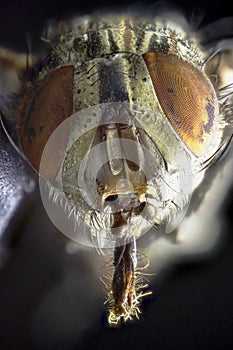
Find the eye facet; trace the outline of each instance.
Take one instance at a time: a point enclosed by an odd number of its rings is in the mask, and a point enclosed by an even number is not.
[[[70,65],[68,66],[64,66],[54,70],[36,83],[33,87],[29,88],[19,109],[20,109],[18,121],[19,139],[23,151],[31,164],[37,172],[39,172],[41,157],[45,146],[50,136],[59,124],[73,113],[73,81],[74,67]],[[60,151],[56,150],[49,161],[42,175],[48,179],[55,178],[58,167],[60,156],[65,148],[67,140],[67,135],[62,135],[65,136],[60,139]]]
[[[210,141],[214,131],[215,131],[219,113],[217,97],[215,91],[207,77],[198,69],[188,62],[173,54],[166,54],[159,52],[148,52],[142,55],[151,77],[158,100],[166,116],[177,133],[185,144],[194,155],[198,157],[202,155]]]

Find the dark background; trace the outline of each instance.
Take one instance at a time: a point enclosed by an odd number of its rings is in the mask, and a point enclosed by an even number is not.
[[[112,329],[105,327],[106,318],[103,311],[96,320],[90,312],[90,322],[72,316],[83,296],[81,291],[95,301],[95,287],[94,282],[91,290],[86,290],[84,285],[78,285],[85,282],[84,275],[90,271],[81,264],[79,256],[67,256],[64,251],[65,241],[59,236],[55,238],[56,233],[43,212],[43,208],[37,204],[37,194],[27,196],[22,206],[27,214],[26,218],[13,222],[4,242],[9,255],[0,271],[0,349],[5,350],[32,349],[123,349],[146,349],[153,348],[158,350],[177,349],[233,349],[233,234],[232,229],[233,203],[231,190],[223,208],[225,221],[222,229],[225,239],[220,249],[214,256],[199,263],[186,262],[177,266],[162,279],[158,277],[153,284],[154,296],[144,303],[144,312],[140,321],[118,329]],[[32,38],[32,42],[36,42],[46,20],[52,17],[58,19],[75,14],[89,13],[100,6],[113,6],[114,2],[100,0],[95,5],[91,0],[79,1],[42,1],[0,1],[0,44],[23,51],[26,47],[26,37],[28,32]],[[177,1],[189,18],[194,10],[204,12],[203,23],[209,23],[221,17],[233,15],[230,1],[211,2],[207,1]],[[35,318],[36,307],[50,289],[59,284],[65,271],[66,276],[70,271],[70,279],[67,288],[61,288],[50,301],[43,313]],[[43,316],[54,317],[54,327],[48,327]],[[117,0],[116,4],[120,7],[134,2]],[[60,330],[66,328],[66,336],[61,336]],[[83,329],[77,324],[83,322]],[[144,2],[145,6],[150,2]],[[16,214],[22,216],[21,212]],[[90,308],[92,303],[90,298]]]

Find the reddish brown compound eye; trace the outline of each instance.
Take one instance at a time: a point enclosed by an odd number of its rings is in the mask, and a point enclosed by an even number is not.
[[[172,126],[185,144],[194,155],[198,157],[202,155],[206,148],[215,130],[219,112],[218,107],[218,102],[215,91],[207,77],[198,69],[188,62],[173,54],[167,54],[159,52],[149,52],[142,55],[146,64],[151,77],[156,94],[161,107]]]
[[[38,80],[38,82],[27,90],[19,110],[18,125],[19,140],[23,151],[30,163],[38,173],[40,168],[41,175],[48,179],[55,178],[58,168],[60,158],[62,152],[65,148],[67,140],[67,135],[60,135],[59,145],[60,149],[51,153],[51,157],[41,171],[40,166],[41,157],[45,146],[50,136],[57,127],[67,118],[73,113],[73,83],[74,67],[70,65],[57,68],[49,73],[43,78]]]

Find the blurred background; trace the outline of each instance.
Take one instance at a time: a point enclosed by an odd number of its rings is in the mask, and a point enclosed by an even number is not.
[[[43,209],[38,193],[34,188],[31,171],[18,156],[1,131],[0,140],[0,190],[1,216],[10,218],[5,227],[1,226],[0,253],[0,350],[36,349],[40,350],[77,349],[113,349],[154,348],[158,350],[179,349],[233,349],[233,343],[233,229],[233,190],[229,193],[223,208],[222,231],[223,238],[216,253],[198,263],[191,260],[176,265],[161,276],[157,276],[152,283],[153,295],[147,298],[143,304],[143,314],[140,321],[114,329],[106,327],[105,298],[99,278],[105,270],[105,262],[89,249],[72,254],[73,245],[67,246],[67,240],[53,227]],[[61,19],[77,14],[86,14],[96,9],[114,6],[121,7],[136,4],[129,1],[113,1],[101,0],[96,3],[89,0],[54,0],[50,1],[40,0],[14,0],[0,1],[0,46],[24,52],[27,48],[27,38],[31,38],[32,44],[36,47],[45,23],[50,18]],[[226,0],[217,2],[193,0],[169,2],[183,9],[188,18],[192,18],[192,13],[203,14],[202,24],[207,24],[226,16],[233,16],[232,4]],[[11,206],[7,201],[9,194],[15,195],[15,203]],[[144,1],[145,8],[154,2]],[[3,176],[7,171],[7,180]],[[96,273],[92,268],[96,264]]]

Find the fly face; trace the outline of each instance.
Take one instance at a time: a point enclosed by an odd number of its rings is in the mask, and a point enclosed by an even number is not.
[[[206,170],[219,156],[227,146],[231,132],[226,132],[228,125],[224,115],[232,113],[232,87],[218,91],[207,75],[207,56],[199,47],[195,37],[186,33],[179,25],[150,17],[142,20],[135,14],[131,16],[117,15],[113,16],[85,17],[72,22],[70,30],[55,39],[51,37],[51,48],[45,60],[35,65],[29,79],[23,81],[16,108],[9,107],[5,115],[15,114],[17,123],[16,143],[32,166],[40,175],[40,186],[43,203],[51,219],[59,229],[70,238],[83,245],[93,246],[102,252],[106,249],[114,249],[114,272],[109,295],[110,308],[109,323],[116,324],[122,319],[127,320],[138,316],[140,312],[138,304],[142,296],[150,292],[139,291],[143,285],[136,281],[135,274],[137,266],[136,241],[153,228],[158,228],[165,233],[172,232],[178,227],[188,208],[192,194],[202,183]],[[215,71],[220,80],[219,66]]]

